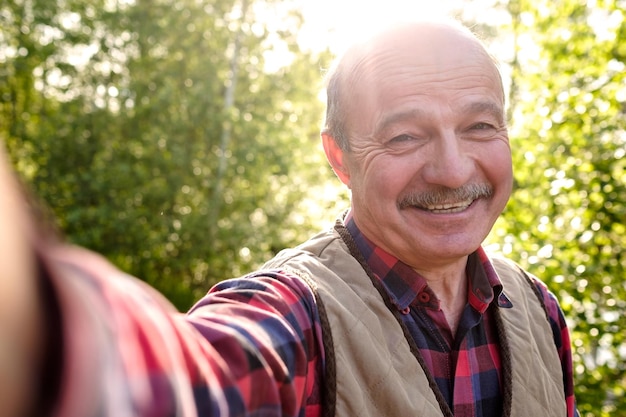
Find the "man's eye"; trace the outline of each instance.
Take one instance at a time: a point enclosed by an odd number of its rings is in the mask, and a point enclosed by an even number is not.
[[[388,142],[393,143],[400,143],[414,140],[417,139],[412,136],[405,134],[401,134],[403,135],[399,135],[393,138]]]
[[[472,140],[483,140],[490,139],[495,136],[498,132],[498,128],[494,125],[490,123],[484,122],[481,122],[471,125],[470,128],[466,131],[465,136],[466,138]]]
[[[478,123],[477,123],[472,126],[472,129],[477,130],[494,130],[497,128],[491,124],[482,122]]]

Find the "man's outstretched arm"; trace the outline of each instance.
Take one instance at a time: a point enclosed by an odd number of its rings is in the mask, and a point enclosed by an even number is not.
[[[257,415],[296,416],[319,409],[319,403],[306,404],[309,398],[319,399],[318,390],[323,354],[315,303],[309,288],[296,277],[275,271],[267,271],[256,276],[223,282],[203,298],[188,315],[179,313],[156,291],[142,282],[119,272],[97,255],[77,248],[62,247],[49,253],[46,263],[52,265],[51,275],[62,317],[64,362],[58,415],[83,417],[89,415],[120,416],[250,416]]]

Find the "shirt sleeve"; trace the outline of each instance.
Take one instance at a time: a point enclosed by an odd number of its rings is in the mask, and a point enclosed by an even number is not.
[[[100,256],[78,249],[60,251],[46,261],[60,312],[63,343],[63,367],[55,416],[72,417],[105,416],[109,417],[142,416],[290,416],[319,415],[319,382],[323,367],[323,346],[315,299],[309,287],[297,277],[280,271],[264,271],[248,277],[219,283],[186,314],[178,313],[165,298],[143,282],[119,272]]]
[[[559,357],[560,357],[564,381],[565,396],[567,405],[567,413],[568,417],[575,417],[579,416],[576,406],[573,377],[573,366],[571,341],[569,329],[563,312],[555,295],[549,290],[545,284],[535,277],[533,277],[535,285],[543,299],[551,326],[555,343]]]

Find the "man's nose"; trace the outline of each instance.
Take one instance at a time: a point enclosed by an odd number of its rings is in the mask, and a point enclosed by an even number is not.
[[[471,155],[471,148],[472,144],[463,141],[453,132],[443,132],[430,143],[428,159],[424,166],[422,174],[423,180],[430,184],[448,187],[453,189],[461,187],[469,182],[474,170],[474,161]]]

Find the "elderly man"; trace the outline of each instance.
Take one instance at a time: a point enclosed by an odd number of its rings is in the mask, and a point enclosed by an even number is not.
[[[112,416],[576,416],[569,333],[557,301],[542,283],[509,261],[488,257],[480,246],[509,199],[512,185],[512,170],[504,107],[504,94],[498,69],[480,42],[466,29],[449,21],[400,24],[350,48],[329,74],[327,118],[321,138],[330,164],[341,181],[352,191],[352,205],[331,230],[323,232],[296,248],[284,250],[257,272],[216,285],[186,316],[175,312],[160,296],[140,282],[120,273],[96,255],[37,235],[29,224],[16,221],[21,203],[2,205],[3,255],[2,296],[15,295],[0,317],[3,331],[0,388],[11,387],[14,393],[1,398],[9,415]],[[12,179],[6,175],[0,184],[4,196],[14,194]],[[22,376],[20,385],[12,384],[4,368]],[[46,383],[35,383],[39,374]]]

